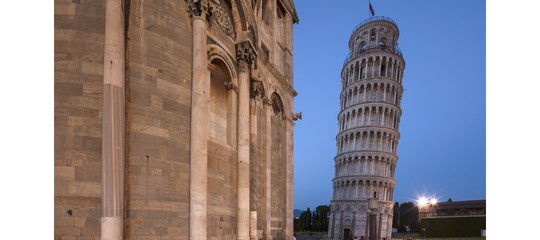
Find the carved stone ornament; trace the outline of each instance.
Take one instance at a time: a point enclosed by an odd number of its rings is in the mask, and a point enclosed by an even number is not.
[[[255,57],[255,53],[254,49],[249,41],[247,41],[236,44],[236,57],[238,62],[244,62],[248,64],[254,63],[253,62]]]
[[[250,95],[253,97],[260,97],[264,96],[264,88],[262,82],[262,81],[253,80],[253,78],[250,82]]]
[[[299,113],[294,113],[292,114],[292,118],[295,122],[296,121],[300,119],[302,119],[302,114],[301,112]]]
[[[209,23],[210,19],[210,18],[212,14],[211,7],[208,0],[186,0],[186,2],[188,6],[188,11],[191,17],[197,16],[205,18]]]
[[[227,5],[223,3],[219,0],[213,0],[210,2],[211,10],[212,8],[213,19],[222,30],[229,35],[229,36],[234,37],[234,31],[230,13],[230,11]]]
[[[271,107],[273,103],[272,100],[271,100],[268,98],[267,97],[263,97],[263,103],[270,107]]]

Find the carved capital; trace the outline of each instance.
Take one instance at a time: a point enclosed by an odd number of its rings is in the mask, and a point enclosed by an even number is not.
[[[241,67],[241,68],[246,65],[251,65],[256,57],[256,53],[252,44],[248,41],[244,41],[237,44],[236,45],[236,58]],[[246,64],[241,64],[244,63]]]
[[[204,18],[207,22],[210,22],[210,18],[212,14],[211,8],[210,4],[208,0],[186,0],[186,2],[188,6],[188,11],[190,15],[191,18],[196,17],[200,17]]]

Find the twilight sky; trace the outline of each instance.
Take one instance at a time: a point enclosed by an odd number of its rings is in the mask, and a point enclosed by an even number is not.
[[[371,0],[376,16],[386,16],[394,20],[400,29],[399,46],[403,53],[406,63],[403,82],[404,90],[401,106],[403,113],[400,125],[401,138],[398,147],[398,162],[395,176],[397,181],[393,199],[398,202],[413,201],[420,194],[434,195],[444,202],[449,198],[456,200],[486,199],[486,101],[486,52],[485,1],[454,0],[450,1],[416,0],[407,1],[389,0]],[[302,112],[304,118],[295,124],[295,165],[294,208],[303,209],[329,203],[332,197],[332,180],[334,176],[334,158],[336,153],[337,115],[339,110],[340,76],[344,60],[349,52],[347,44],[354,27],[369,17],[368,0],[343,0],[330,2],[321,0],[296,0],[295,4],[300,20],[294,27],[294,85],[299,94],[295,99],[295,112]]]

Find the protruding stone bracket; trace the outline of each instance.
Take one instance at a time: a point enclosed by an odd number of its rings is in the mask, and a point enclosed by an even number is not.
[[[191,18],[196,17],[200,17],[204,18],[209,24],[212,15],[212,11],[211,6],[209,0],[186,0],[186,2],[188,6],[188,14],[189,12]]]
[[[231,82],[226,82],[224,85],[227,90],[232,90],[236,92],[237,93],[239,93],[239,87],[235,84]]]
[[[271,107],[273,103],[272,100],[266,97],[263,98],[263,103]]]
[[[292,120],[297,121],[297,120],[301,120],[302,118],[302,114],[301,112],[299,113],[292,113]]]
[[[256,98],[262,98],[264,95],[264,87],[262,82],[263,81],[252,78],[250,82],[250,96]]]

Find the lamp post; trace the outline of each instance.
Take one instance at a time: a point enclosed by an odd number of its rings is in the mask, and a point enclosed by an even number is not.
[[[438,201],[437,198],[433,197],[429,199],[427,197],[423,196],[417,200],[417,204],[419,208],[419,213],[423,213],[425,219],[426,218],[428,217],[428,211],[432,210],[430,215],[433,215],[435,211],[434,211]],[[427,234],[425,226],[422,230],[424,234],[424,239],[427,239]],[[420,216],[418,220],[420,223],[421,218]],[[421,211],[424,210],[423,212]]]

